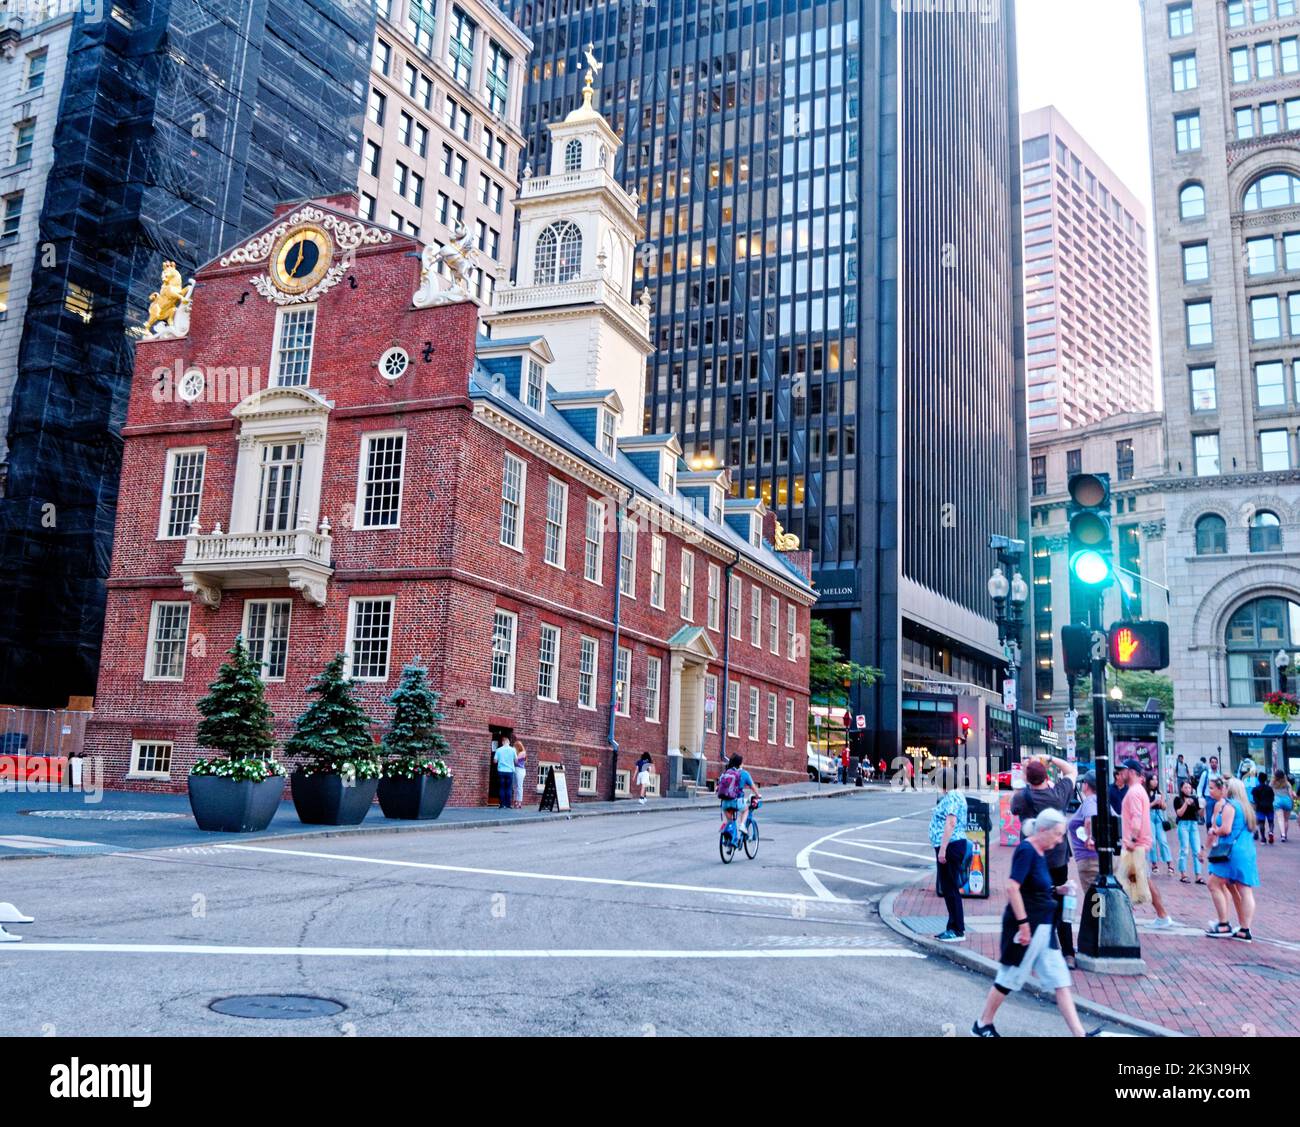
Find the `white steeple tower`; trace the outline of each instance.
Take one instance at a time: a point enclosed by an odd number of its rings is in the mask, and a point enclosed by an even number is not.
[[[544,334],[557,360],[548,368],[547,381],[560,390],[615,389],[626,408],[620,427],[621,434],[642,433],[646,357],[651,353],[648,297],[634,302],[632,290],[634,250],[641,233],[637,200],[613,178],[614,158],[621,141],[594,105],[593,78],[600,68],[589,45],[582,103],[560,123],[550,123],[552,157],[549,176],[525,176],[516,208],[519,221],[515,285],[498,285],[493,308],[482,315],[496,339]]]

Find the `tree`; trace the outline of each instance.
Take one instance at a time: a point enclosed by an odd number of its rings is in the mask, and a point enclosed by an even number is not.
[[[220,752],[230,759],[271,758],[275,747],[272,727],[273,715],[266,702],[259,664],[250,655],[241,636],[237,636],[232,648],[228,651],[229,659],[219,669],[217,679],[209,685],[209,693],[195,704],[203,718],[197,726],[196,737],[200,746]]]
[[[1127,670],[1113,670],[1108,667],[1106,678],[1106,705],[1108,711],[1139,711],[1149,698],[1157,698],[1164,713],[1166,730],[1172,733],[1174,726],[1174,686],[1171,678],[1158,672]],[[1076,680],[1075,705],[1079,712],[1076,737],[1077,754],[1084,760],[1092,759],[1092,711],[1090,677],[1081,674]],[[1110,690],[1118,685],[1123,695],[1117,702],[1110,697]]]
[[[442,714],[439,710],[439,695],[428,686],[428,669],[416,663],[403,667],[398,687],[388,699],[394,710],[392,721],[381,744],[386,757],[385,772],[386,776],[410,778],[425,774],[445,778],[449,773],[443,758],[449,753],[449,746],[441,731]]]
[[[813,618],[810,623],[809,638],[809,681],[810,693],[813,698],[823,698],[827,707],[847,706],[848,698],[847,687],[858,681],[866,685],[873,685],[884,675],[880,669],[845,660],[843,655],[832,639],[829,628],[823,620]]]
[[[373,723],[356,697],[353,682],[344,676],[345,654],[335,656],[307,688],[318,697],[295,722],[295,732],[285,744],[285,754],[302,760],[303,774],[341,774],[363,779],[376,778],[381,774],[380,759],[370,730]]]

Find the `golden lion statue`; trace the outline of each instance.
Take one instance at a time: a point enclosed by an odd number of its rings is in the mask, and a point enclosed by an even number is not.
[[[149,313],[143,329],[146,333],[150,332],[155,324],[162,323],[171,326],[179,309],[189,298],[192,287],[183,285],[182,276],[173,261],[164,261],[162,269],[162,284],[160,290],[150,295]]]

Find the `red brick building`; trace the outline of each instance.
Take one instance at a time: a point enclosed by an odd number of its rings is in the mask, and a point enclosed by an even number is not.
[[[544,764],[564,763],[575,798],[625,793],[632,762],[648,750],[665,791],[682,777],[716,777],[722,751],[743,753],[760,784],[796,780],[804,774],[808,700],[807,631],[812,592],[806,554],[776,552],[774,523],[758,502],[731,499],[726,472],[690,472],[672,435],[638,435],[640,407],[598,387],[559,391],[547,378],[556,359],[545,335],[482,338],[477,305],[436,287],[437,262],[411,238],[357,218],[351,196],[282,206],[270,226],[198,271],[190,299],[175,319],[136,344],[100,678],[86,753],[105,757],[109,785],[179,791],[196,756],[196,705],[237,634],[260,658],[280,742],[309,701],[304,687],[334,653],[344,651],[370,713],[382,729],[402,665],[420,658],[442,696],[458,805],[490,800],[492,737],[513,732],[528,746],[531,785]]]

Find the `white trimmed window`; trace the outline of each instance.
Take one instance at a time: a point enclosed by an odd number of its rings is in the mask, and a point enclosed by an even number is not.
[[[661,658],[650,656],[647,660],[646,701],[645,718],[648,722],[659,723],[660,684],[661,680]]]
[[[718,565],[710,564],[708,572],[707,605],[707,624],[709,629],[715,631],[720,630],[720,603],[721,569]]]
[[[169,450],[167,454],[166,483],[160,517],[159,538],[181,538],[187,535],[192,523],[199,515],[205,466],[206,451],[202,448]]]
[[[401,499],[404,466],[405,432],[391,432],[363,436],[358,495],[356,508],[359,528],[398,528],[400,523]]]
[[[597,584],[602,584],[604,521],[605,507],[604,502],[588,497],[586,507],[586,517],[584,537],[584,579]]]
[[[729,585],[729,600],[730,636],[737,639],[741,638],[742,592],[742,584],[740,578],[732,575]]]
[[[615,414],[610,410],[602,408],[600,412],[601,428],[600,449],[609,459],[614,459],[616,455],[616,434],[617,420]]]
[[[664,609],[665,587],[664,578],[666,549],[664,538],[658,535],[652,535],[650,570],[651,580],[650,602],[652,606],[658,609]]]
[[[179,681],[184,680],[191,604],[187,602],[155,602],[152,604],[144,680],[153,681]]]
[[[245,604],[243,633],[251,659],[260,664],[262,681],[282,681],[286,678],[287,656],[291,615],[291,600],[248,600]]]
[[[681,554],[680,573],[680,617],[686,621],[693,621],[694,565],[694,557],[692,553],[684,549]]]
[[[567,523],[567,506],[568,486],[564,483],[552,477],[548,481],[544,556],[545,562],[561,569],[565,567]]]
[[[732,681],[728,681],[727,704],[727,731],[729,736],[739,737],[739,683]]]
[[[616,797],[626,797],[630,796],[630,770],[623,769],[616,772],[616,782],[615,793]]]
[[[773,692],[768,692],[768,725],[767,742],[774,745],[777,743],[778,731],[778,695]]]
[[[630,691],[632,654],[630,649],[623,647],[619,647],[617,653],[616,685],[617,697],[617,714],[624,716],[630,716]]]
[[[705,701],[713,700],[713,711],[707,711],[707,703],[705,715],[705,731],[712,734],[718,732],[718,700],[717,696],[718,682],[716,675],[706,675],[704,679]]]
[[[780,654],[780,602],[777,596],[771,595],[769,605],[769,648],[771,653]]]
[[[751,588],[750,613],[750,623],[751,645],[757,648],[761,648],[762,642],[762,596],[761,589],[754,584]]]
[[[316,314],[315,306],[297,306],[279,309],[277,316],[276,338],[272,366],[275,386],[306,386],[309,382],[313,349]]]
[[[578,791],[579,795],[595,795],[597,790],[597,780],[598,768],[590,765],[580,765]]]
[[[561,767],[560,763],[556,761],[539,761],[537,765],[537,776],[535,784],[535,789],[537,793],[543,793],[547,776],[551,769]]]
[[[787,658],[793,662],[796,659],[797,607],[792,603],[787,605]]]
[[[134,778],[142,778],[169,779],[173,745],[170,741],[142,740],[133,740],[131,750],[131,759],[128,776]]]
[[[540,629],[537,697],[543,700],[558,701],[558,666],[560,651],[561,631],[559,627],[543,624]]]
[[[517,628],[518,622],[516,614],[497,609],[494,613],[492,641],[492,658],[490,688],[493,692],[514,693],[514,684]]]
[[[598,669],[598,641],[584,636],[581,640],[579,669],[578,706],[586,710],[596,709]]]
[[[749,690],[748,725],[748,738],[756,742],[760,737],[760,690],[752,686]]]
[[[670,495],[675,495],[676,469],[675,457],[669,451],[663,451],[660,458],[660,486],[663,491]]]
[[[623,523],[622,537],[620,577],[620,591],[623,596],[635,599],[636,581],[637,538],[638,530],[635,520],[625,519]]]
[[[785,707],[785,738],[784,743],[786,747],[794,747],[795,704],[794,699],[787,697]]]
[[[504,457],[502,492],[501,526],[500,543],[522,552],[523,542],[523,531],[522,512],[526,486],[526,465],[522,460],[507,453]]]
[[[532,409],[540,413],[544,407],[544,375],[542,366],[534,357],[526,357],[526,403]]]
[[[388,680],[394,609],[394,597],[354,598],[349,599],[348,662],[348,676],[355,680],[380,682]]]
[[[260,450],[257,532],[279,532],[297,529],[303,470],[304,446],[302,442],[272,442],[261,443]]]

